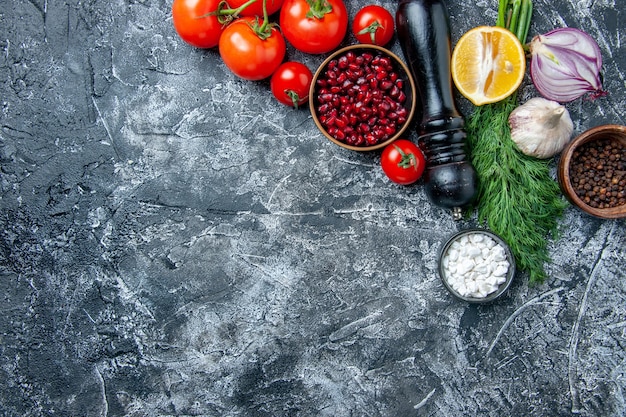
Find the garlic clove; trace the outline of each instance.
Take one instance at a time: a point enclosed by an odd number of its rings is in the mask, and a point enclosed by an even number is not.
[[[572,136],[573,130],[573,123],[566,108],[557,102],[540,97],[535,97],[513,110],[509,117],[509,124],[511,131],[511,137],[521,152],[527,155],[542,159],[549,158],[561,152]]]

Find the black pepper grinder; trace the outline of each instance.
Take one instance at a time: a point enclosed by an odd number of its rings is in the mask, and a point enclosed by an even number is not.
[[[417,87],[422,109],[422,119],[418,127],[418,142],[427,159],[427,165],[424,175],[425,191],[430,200],[438,206],[451,209],[455,220],[462,219],[462,208],[472,203],[476,197],[478,180],[476,172],[469,159],[467,146],[465,142],[464,119],[455,107],[450,68],[451,45],[449,17],[446,4],[443,0],[400,0],[396,13],[396,27],[402,50]]]

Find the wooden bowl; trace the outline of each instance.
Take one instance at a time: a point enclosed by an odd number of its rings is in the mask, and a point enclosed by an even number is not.
[[[572,176],[571,167],[574,160],[576,150],[584,144],[597,140],[614,138],[620,142],[625,150],[626,148],[626,126],[616,125],[602,125],[590,129],[584,132],[571,141],[562,152],[559,162],[557,171],[559,184],[564,194],[571,203],[586,213],[599,218],[608,219],[616,219],[626,217],[626,203],[615,207],[605,208],[595,208],[588,204],[578,195],[572,182]],[[626,153],[621,151],[621,156],[622,160],[626,160]],[[622,175],[622,179],[626,179],[626,175]],[[624,190],[623,184],[619,190]]]
[[[344,148],[356,151],[370,151],[382,148],[404,135],[412,120],[416,110],[417,102],[417,95],[416,86],[407,66],[396,54],[385,48],[376,45],[362,44],[355,44],[339,49],[326,58],[316,71],[311,84],[309,96],[309,105],[313,119],[316,125],[325,137],[334,143]],[[407,96],[403,105],[408,114],[404,123],[398,127],[394,135],[383,141],[379,142],[374,145],[369,145],[356,146],[348,144],[330,134],[320,121],[317,109],[318,107],[318,93],[321,87],[318,84],[318,80],[324,76],[330,62],[339,58],[347,54],[349,52],[360,54],[371,51],[375,56],[379,54],[391,58],[395,72],[397,72],[400,78],[404,80],[403,93]]]

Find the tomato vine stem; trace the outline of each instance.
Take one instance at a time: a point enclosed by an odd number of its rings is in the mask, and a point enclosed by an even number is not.
[[[201,19],[212,16],[216,16],[220,24],[225,25],[231,22],[235,18],[239,16],[239,14],[249,6],[259,0],[250,0],[245,3],[239,7],[234,9],[230,7],[230,6],[226,0],[222,0],[218,5],[217,9],[203,15],[197,17],[197,19]]]
[[[306,17],[311,18],[322,19],[326,14],[331,13],[333,9],[331,4],[326,0],[307,0],[308,5],[310,6],[310,10],[307,12]]]
[[[266,4],[266,0],[263,0],[263,21],[261,24],[259,16],[255,17],[253,22],[248,25],[254,33],[262,40],[265,40],[271,37],[273,28],[277,26],[275,23],[270,23],[269,16],[267,10]],[[252,2],[257,0],[251,0]],[[251,2],[245,3],[247,4]]]

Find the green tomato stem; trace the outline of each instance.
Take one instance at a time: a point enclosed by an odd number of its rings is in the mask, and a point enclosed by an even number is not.
[[[226,0],[224,0],[219,3],[217,10],[206,15],[200,17],[203,17],[215,14],[219,16],[237,16],[244,10],[249,6],[259,0],[250,0],[245,3],[239,7],[234,9],[230,8]]]
[[[329,4],[327,0],[307,0],[310,9],[306,14],[306,18],[312,18],[321,19],[327,14],[333,11],[333,7]]]
[[[403,151],[400,147],[394,144],[394,147],[398,152],[401,156],[401,160],[398,162],[397,166],[401,168],[406,169],[412,168],[417,170],[417,162],[414,153],[407,153]]]
[[[292,100],[293,107],[297,110],[299,106],[298,103],[300,101],[300,97],[297,92],[288,89],[284,91],[287,96]]]
[[[270,22],[267,10],[266,4],[266,0],[263,0],[263,22],[259,24],[259,16],[256,17],[254,23],[250,24],[251,30],[262,40],[266,40],[272,36],[272,30],[276,24]]]
[[[376,43],[376,33],[379,28],[385,29],[384,28],[377,20],[376,20],[369,25],[358,32],[359,35],[370,34],[370,36],[372,43]]]

